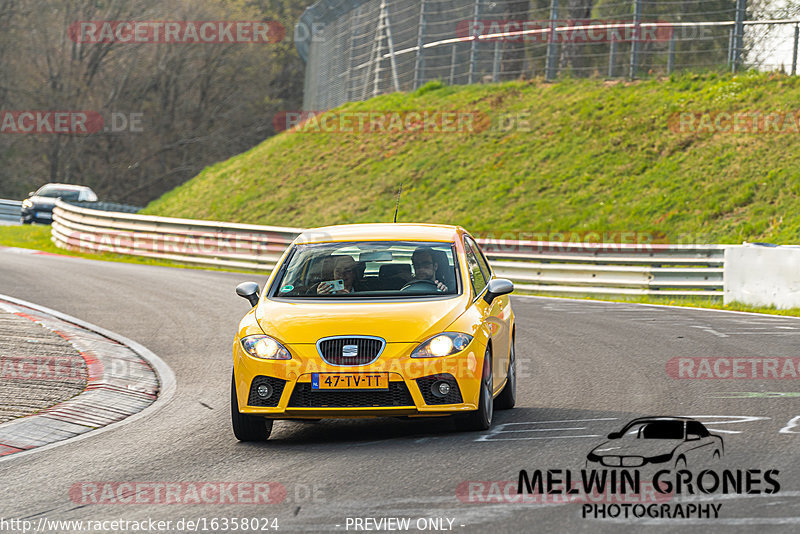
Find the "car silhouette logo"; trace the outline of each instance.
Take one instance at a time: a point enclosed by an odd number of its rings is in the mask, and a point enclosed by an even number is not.
[[[651,464],[659,464],[672,468],[685,468],[689,465],[696,465],[719,460],[724,453],[724,447],[722,437],[712,433],[699,421],[685,417],[645,417],[630,421],[619,431],[610,433],[607,441],[593,448],[587,456],[587,467],[594,465],[607,467],[636,468]]]
[[[346,357],[350,358],[358,356],[358,345],[344,345],[342,349],[342,357]]]

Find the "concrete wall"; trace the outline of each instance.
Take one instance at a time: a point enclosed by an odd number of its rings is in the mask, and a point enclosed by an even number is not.
[[[780,246],[778,247],[746,244],[741,246],[734,246],[727,248],[725,253],[724,294],[724,303],[727,304],[734,301],[757,306],[768,306],[773,305],[780,309],[800,307],[800,247],[792,246]]]

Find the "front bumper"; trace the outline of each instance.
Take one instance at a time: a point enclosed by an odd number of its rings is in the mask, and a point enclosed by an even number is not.
[[[21,213],[21,221],[26,223],[39,222],[48,224],[52,223],[53,217],[52,210],[38,209],[35,206],[30,208],[22,208]]]
[[[367,365],[349,366],[330,365],[321,358],[314,344],[286,345],[292,355],[292,360],[273,361],[254,358],[247,354],[236,339],[233,346],[235,383],[240,412],[277,419],[404,416],[434,416],[476,410],[478,406],[481,374],[485,347],[475,340],[464,350],[448,357],[419,359],[409,357],[417,343],[387,343],[379,359]],[[310,389],[313,373],[346,373],[389,373],[389,390],[323,391]],[[447,397],[434,398],[430,393],[431,384],[441,379],[455,386]],[[262,383],[268,383],[273,392],[267,403],[272,406],[258,406],[265,403],[254,396],[255,388]]]

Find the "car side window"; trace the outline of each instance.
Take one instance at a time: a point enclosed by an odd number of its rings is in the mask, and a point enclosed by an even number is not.
[[[486,285],[486,280],[483,274],[475,253],[470,246],[466,239],[464,243],[468,269],[473,288],[474,296],[480,295]]]
[[[698,435],[702,438],[703,437],[707,437],[709,434],[707,430],[703,425],[698,422],[692,421],[687,422],[687,435],[691,434]]]
[[[490,280],[492,275],[490,267],[482,251],[475,241],[469,237],[465,237],[474,253],[486,281]]]

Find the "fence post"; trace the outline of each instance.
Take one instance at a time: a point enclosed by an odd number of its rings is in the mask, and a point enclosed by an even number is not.
[[[675,56],[676,46],[676,37],[674,28],[672,34],[669,44],[668,57],[667,74],[671,74],[674,69]]]
[[[615,78],[615,69],[617,49],[617,41],[612,37],[610,45],[608,75],[609,78]]]
[[[492,78],[493,82],[499,82],[499,76],[501,57],[501,39],[498,38],[495,42],[494,54],[493,63],[493,71]]]
[[[452,43],[452,49],[450,69],[450,85],[454,85],[454,80],[456,61],[456,51],[457,43]]]
[[[741,66],[743,46],[743,26],[746,10],[746,0],[737,0],[736,9],[733,55],[732,68],[732,72],[736,72]]]
[[[477,36],[474,32],[474,28],[477,28],[480,15],[480,4],[481,0],[475,0],[474,8],[473,25],[471,34],[472,38],[470,55],[469,74],[468,83],[473,85],[477,58],[477,50],[478,40]]]
[[[555,79],[557,72],[557,58],[558,44],[555,32],[556,25],[558,17],[558,9],[559,5],[558,0],[551,0],[550,29],[548,37],[548,41],[546,63],[546,79],[551,80]]]
[[[419,23],[417,46],[417,56],[415,65],[414,82],[414,90],[420,87],[422,83],[424,64],[424,49],[423,47],[425,27],[425,14],[426,0],[421,0],[420,6]]]
[[[633,30],[630,60],[629,79],[635,79],[638,65],[639,37],[640,35],[641,0],[634,0],[634,9],[633,20],[634,26]]]
[[[798,49],[798,41],[800,38],[800,25],[795,24],[794,33],[793,54],[792,69],[791,74],[792,76],[796,75],[797,71]]]
[[[382,15],[385,22],[385,27],[387,42],[389,50],[391,71],[394,89],[397,93],[400,91],[394,47],[388,10],[385,0],[382,3]]]

